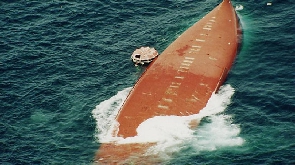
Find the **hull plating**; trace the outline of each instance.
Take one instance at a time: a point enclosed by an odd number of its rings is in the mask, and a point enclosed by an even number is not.
[[[194,114],[198,114],[200,110],[204,108],[212,94],[218,91],[219,87],[223,84],[236,56],[238,48],[240,31],[239,22],[235,12],[229,0],[225,0],[204,17],[188,29],[163,51],[161,55],[152,63],[134,86],[117,116],[118,128],[114,132],[113,136],[126,138],[137,136],[136,128],[144,121],[155,116],[188,116]],[[137,152],[138,158],[142,158],[147,148],[155,144],[134,144],[122,145],[114,143],[106,143],[101,145],[100,149],[95,159],[101,163],[112,163],[116,164],[121,161],[128,159],[129,156]]]

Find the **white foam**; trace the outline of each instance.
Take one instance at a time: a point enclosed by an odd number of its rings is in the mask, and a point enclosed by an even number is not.
[[[125,90],[120,91],[114,96],[109,99],[102,102],[98,105],[96,107],[92,112],[92,116],[96,119],[96,125],[97,131],[96,138],[98,138],[100,142],[104,142],[109,141],[113,134],[113,131],[117,129],[115,129],[117,123],[115,119],[120,109],[129,93],[132,88],[130,87],[128,88],[123,89]]]
[[[231,102],[231,98],[234,93],[234,89],[229,85],[223,85],[217,94],[213,94],[209,100],[205,108],[201,110],[199,114],[187,116],[158,116],[151,118],[140,124],[137,130],[138,135],[134,137],[125,138],[114,137],[112,133],[116,130],[117,123],[114,119],[127,96],[131,88],[127,88],[122,91],[118,92],[118,94],[107,100],[99,104],[93,111],[93,116],[97,121],[98,137],[100,142],[106,142],[115,141],[118,143],[140,143],[155,142],[158,144],[149,150],[152,154],[168,155],[172,152],[178,151],[183,148],[193,146],[196,151],[213,150],[223,146],[233,146],[242,145],[243,139],[238,136],[240,132],[239,126],[233,124],[230,116],[221,114]],[[195,120],[199,121],[206,116],[211,122],[199,125],[195,130],[190,128],[190,121]]]
[[[235,10],[238,11],[243,10],[245,8],[241,5],[236,5]]]
[[[240,137],[239,136],[240,130],[239,125],[235,124],[233,124],[231,117],[232,116],[219,114],[220,115],[215,115],[207,117],[210,122],[209,122],[199,126],[196,132],[195,137],[196,138],[191,139],[190,143],[193,147],[195,151],[208,151],[217,150],[218,148],[236,146],[241,146],[244,142],[244,140]]]

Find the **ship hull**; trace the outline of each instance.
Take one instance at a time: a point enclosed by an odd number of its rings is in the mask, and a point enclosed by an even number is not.
[[[150,65],[137,82],[131,91],[120,110],[116,118],[118,125],[112,136],[126,138],[137,136],[137,129],[139,125],[148,119],[157,116],[188,116],[194,114],[198,114],[206,105],[212,94],[216,93],[225,80],[237,54],[239,45],[241,32],[238,18],[232,5],[229,0],[225,0],[200,20],[188,29],[163,51],[161,55],[153,62]],[[144,153],[154,143],[121,145],[114,143],[103,143],[100,148],[96,158],[99,163],[110,163],[128,159],[132,154],[136,154],[139,159]]]

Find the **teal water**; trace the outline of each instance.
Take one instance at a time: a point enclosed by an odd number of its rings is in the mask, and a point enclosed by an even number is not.
[[[211,0],[142,1],[80,1],[53,0],[37,1],[2,1],[0,3],[0,159],[0,164],[91,164],[99,146],[99,124],[93,114],[93,110],[104,101],[108,101],[120,91],[124,91],[134,84],[144,69],[134,67],[129,58],[132,52],[139,46],[154,46],[160,53],[186,29],[216,6],[221,1]],[[195,132],[198,138],[186,143],[173,153],[164,164],[295,164],[295,89],[295,32],[295,2],[288,0],[273,0],[271,7],[265,4],[271,1],[233,0],[234,6],[239,4],[244,6],[243,10],[237,11],[243,25],[243,44],[225,84],[230,85],[234,90],[231,101],[221,113],[219,118],[215,116],[207,117],[202,120],[200,130]],[[226,128],[216,135],[216,131],[207,131],[220,125]],[[243,143],[234,143],[237,138],[242,139]],[[197,146],[211,146],[204,149]],[[223,141],[218,141],[218,137],[222,137]]]

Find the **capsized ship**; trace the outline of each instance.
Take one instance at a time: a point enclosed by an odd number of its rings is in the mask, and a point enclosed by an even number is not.
[[[188,29],[181,35],[158,56],[149,66],[137,82],[131,91],[120,110],[116,118],[118,125],[112,136],[117,137],[126,138],[135,137],[137,134],[137,129],[139,125],[148,119],[157,116],[188,116],[194,114],[198,114],[206,105],[212,94],[216,93],[225,80],[236,56],[240,40],[241,30],[238,18],[230,0],[225,0],[200,20]],[[95,158],[96,162],[100,164],[122,164],[131,157],[136,159],[143,164],[147,160],[153,159],[145,155],[145,151],[155,143],[135,143],[121,144],[114,142],[107,142],[101,144],[100,148]]]

